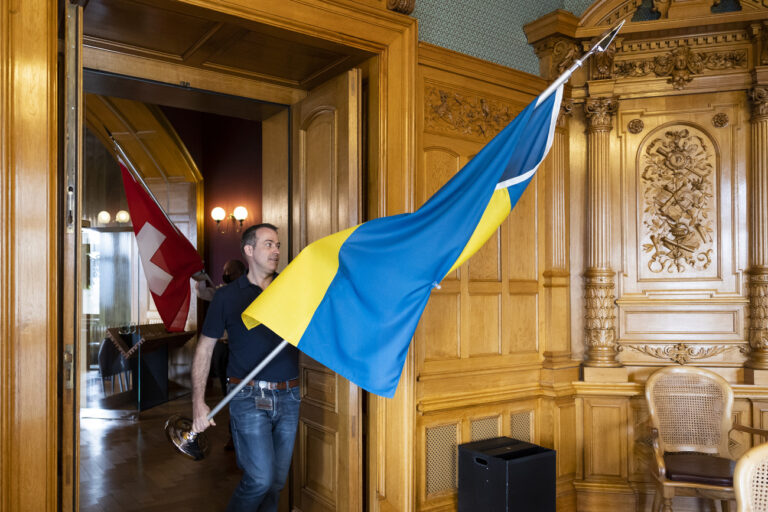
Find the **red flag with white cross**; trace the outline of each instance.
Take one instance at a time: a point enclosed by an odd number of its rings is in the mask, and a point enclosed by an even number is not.
[[[190,286],[190,279],[193,274],[203,270],[204,265],[197,251],[183,234],[174,226],[154,199],[141,183],[120,163],[123,181],[140,257],[149,288],[158,311],[167,330],[173,332],[183,331],[187,320],[191,295]]]

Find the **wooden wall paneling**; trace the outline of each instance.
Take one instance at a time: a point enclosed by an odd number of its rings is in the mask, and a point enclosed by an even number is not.
[[[534,182],[514,211],[513,215],[470,261],[441,283],[442,289],[434,291],[415,336],[418,371],[421,379],[459,368],[464,372],[487,371],[489,363],[500,368],[512,361],[511,354],[518,364],[532,364],[538,361],[538,240],[536,204],[536,186]],[[419,106],[424,115],[419,121],[418,131],[421,153],[414,183],[417,205],[422,203],[478,152],[493,135],[510,121],[531,97],[500,80],[501,76],[515,74],[442,49],[422,44],[418,87],[423,91]],[[479,109],[482,101],[495,115],[484,117]],[[519,250],[520,254],[509,254]]]
[[[588,386],[578,386],[577,393],[584,395],[578,402],[583,415],[581,419],[583,427],[582,449],[583,455],[583,477],[573,482],[577,492],[577,510],[603,511],[616,510],[635,510],[637,495],[628,482],[629,458],[628,453],[631,417],[628,397],[639,394],[639,386],[632,384],[622,385],[622,391],[612,390],[610,384],[596,384]]]
[[[539,185],[541,201],[539,211],[541,216],[545,242],[541,266],[543,272],[541,310],[539,326],[544,352],[547,366],[560,367],[564,365],[572,367],[571,355],[569,279],[570,275],[569,250],[568,246],[570,217],[568,213],[569,205],[568,191],[569,181],[569,151],[567,122],[572,108],[572,100],[566,99],[561,108],[552,148],[539,170]]]
[[[0,12],[0,180],[0,208],[4,220],[0,228],[0,362],[0,510],[57,510],[59,477],[57,470],[58,315],[57,286],[58,282],[57,147],[57,5],[44,0],[32,0],[3,6]]]
[[[578,477],[578,469],[579,461],[578,452],[580,446],[578,436],[577,420],[578,416],[576,403],[571,396],[554,400],[552,424],[553,434],[553,443],[552,447],[557,453],[557,478],[558,510],[575,510],[575,491],[573,487],[573,480]]]
[[[289,159],[289,142],[290,138],[289,123],[289,110],[285,110],[267,119],[262,122],[262,219],[275,225],[287,240],[289,231]],[[287,265],[289,258],[284,256],[280,261],[279,272]],[[291,254],[291,247],[285,247],[286,254]]]
[[[627,441],[626,437],[628,413],[628,402],[624,397],[617,398],[594,398],[586,399],[584,404],[585,410],[584,424],[585,438],[585,480],[616,482],[625,480],[628,474],[627,465]]]

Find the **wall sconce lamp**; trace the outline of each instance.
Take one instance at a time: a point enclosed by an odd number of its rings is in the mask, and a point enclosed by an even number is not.
[[[242,230],[243,222],[247,217],[248,213],[246,208],[242,206],[237,206],[233,211],[232,218],[239,223],[236,226],[236,232],[240,232]]]
[[[242,206],[237,206],[231,214],[227,215],[226,211],[221,207],[214,207],[211,212],[211,217],[216,223],[218,231],[223,234],[228,231],[229,224],[233,224],[233,231],[238,234],[242,229],[243,222],[247,217],[248,213],[246,208]],[[225,218],[230,221],[226,223]]]
[[[101,210],[103,211],[98,212],[96,220],[98,224],[105,227],[109,225],[113,222],[112,214],[105,210]],[[114,217],[114,222],[118,224],[126,224],[131,220],[129,212],[125,210],[120,210],[116,212]]]

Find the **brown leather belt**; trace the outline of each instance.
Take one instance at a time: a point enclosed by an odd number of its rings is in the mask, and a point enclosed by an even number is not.
[[[297,378],[287,381],[277,382],[261,381],[251,380],[245,385],[272,390],[283,390],[294,387],[299,385],[299,379]],[[227,382],[234,384],[239,384],[243,380],[235,377],[229,377]]]

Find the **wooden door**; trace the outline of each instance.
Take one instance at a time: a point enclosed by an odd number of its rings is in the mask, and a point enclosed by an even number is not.
[[[360,216],[360,131],[359,126],[361,85],[360,70],[354,69],[312,90],[306,98],[292,107],[292,251],[294,256],[305,246],[315,240],[358,223]],[[293,494],[295,507],[302,512],[325,511],[362,511],[361,389],[308,357],[301,355],[300,362],[302,404],[294,462]]]
[[[64,181],[60,195],[63,211],[59,217],[63,219],[61,276],[62,298],[61,304],[62,350],[60,355],[61,373],[60,389],[61,411],[61,422],[59,431],[61,475],[58,509],[64,512],[78,510],[79,450],[79,368],[82,363],[77,341],[80,330],[80,265],[81,193],[83,117],[82,74],[82,7],[67,1],[65,9],[65,31],[64,114]]]

